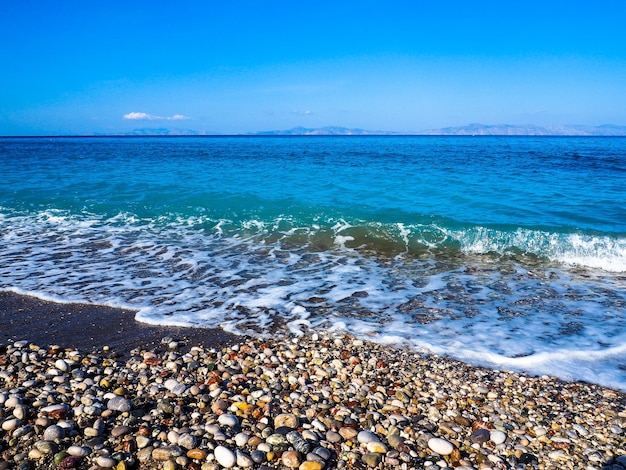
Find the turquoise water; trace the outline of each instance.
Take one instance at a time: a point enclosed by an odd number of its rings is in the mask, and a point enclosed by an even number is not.
[[[473,363],[560,375],[626,389],[626,157],[626,138],[442,137],[217,137],[213,138],[117,138],[0,139],[0,288],[63,301],[82,301],[134,308],[140,321],[161,324],[220,326],[229,331],[263,336],[280,329],[297,334],[307,329],[340,329],[378,341],[450,355]]]

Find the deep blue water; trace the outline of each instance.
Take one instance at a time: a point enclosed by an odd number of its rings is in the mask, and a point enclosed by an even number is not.
[[[0,139],[0,288],[65,301],[83,301],[136,308],[139,320],[155,323],[222,327],[230,331],[260,335],[276,331],[337,328],[383,342],[450,355],[474,363],[582,379],[626,390],[626,138],[472,137],[217,137],[213,138],[104,138]]]

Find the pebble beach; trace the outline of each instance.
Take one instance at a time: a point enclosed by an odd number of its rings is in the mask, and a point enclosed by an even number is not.
[[[134,469],[138,468],[212,470],[232,468],[322,470],[355,468],[428,469],[626,469],[626,397],[623,393],[594,385],[473,367],[450,359],[377,345],[350,336],[315,333],[304,336],[270,339],[231,338],[225,344],[198,344],[182,336],[167,336],[148,347],[137,347],[120,355],[107,346],[91,353],[70,347],[9,339],[0,346],[0,469]]]

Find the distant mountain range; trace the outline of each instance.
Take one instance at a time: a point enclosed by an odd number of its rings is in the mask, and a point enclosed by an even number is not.
[[[450,127],[439,129],[422,131],[415,134],[424,135],[495,135],[528,136],[626,136],[626,126],[607,125],[595,126],[574,125],[552,126],[522,125],[494,125],[470,124],[470,125],[458,127]]]
[[[358,128],[350,128],[335,126],[330,126],[315,128],[296,127],[286,130],[274,130],[250,133],[244,135],[269,136],[356,136],[379,135],[438,135],[445,136],[449,135],[464,136],[626,136],[626,126],[608,125],[594,126],[574,125],[552,126],[524,125],[510,125],[506,124],[496,125],[470,124],[465,126],[454,127],[408,132],[369,130]],[[197,131],[189,129],[171,128],[164,127],[160,128],[138,128],[124,134],[138,136],[182,136],[223,135],[218,132]]]
[[[280,130],[257,132],[249,135],[282,135],[286,136],[293,135],[379,135],[448,135],[471,136],[483,135],[488,136],[506,135],[513,136],[626,136],[626,126],[607,125],[595,126],[572,125],[562,126],[512,125],[505,124],[496,125],[470,124],[465,126],[436,129],[413,132],[377,131],[366,130],[358,128],[349,128],[333,126],[314,128],[297,127],[287,130]]]
[[[169,128],[165,127],[159,128],[137,128],[123,134],[121,135],[134,136],[189,136],[212,135],[219,135],[215,133],[201,132],[190,129]]]
[[[252,133],[249,135],[275,135],[294,136],[298,135],[303,136],[314,136],[351,135],[398,135],[403,134],[398,132],[382,131],[374,131],[357,128],[349,128],[334,126],[325,126],[327,127],[314,128],[295,127],[291,129],[287,130],[261,131],[263,132]]]

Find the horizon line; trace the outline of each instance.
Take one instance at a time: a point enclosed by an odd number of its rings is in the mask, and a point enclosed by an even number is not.
[[[81,138],[159,138],[221,138],[225,137],[256,138],[274,138],[278,137],[285,138],[338,138],[347,137],[351,138],[384,137],[449,137],[456,138],[479,137],[485,138],[494,137],[519,138],[519,137],[552,138],[626,138],[626,135],[592,135],[570,134],[457,134],[430,134],[406,133],[388,134],[384,133],[354,134],[257,134],[252,133],[248,134],[136,134],[67,134],[45,135],[0,135],[0,139],[30,139]]]

